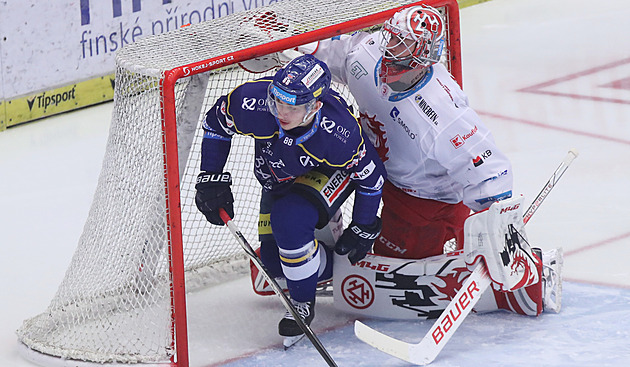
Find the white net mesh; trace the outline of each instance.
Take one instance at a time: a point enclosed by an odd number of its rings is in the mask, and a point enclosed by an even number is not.
[[[325,27],[415,2],[410,0],[342,0],[292,1],[286,0],[267,7],[252,10],[194,25],[127,45],[118,53],[113,115],[110,133],[96,194],[76,252],[55,297],[45,312],[25,322],[18,332],[19,340],[32,349],[52,356],[97,362],[145,362],[168,361],[174,355],[171,313],[171,274],[169,270],[169,247],[166,213],[165,174],[160,81],[166,71],[279,39]],[[209,225],[194,205],[194,182],[200,166],[201,131],[198,124],[217,98],[244,82],[263,75],[248,73],[235,65],[216,70],[180,79],[175,88],[181,185],[181,209],[184,257],[187,289],[219,281],[233,274],[242,274],[249,268],[241,249],[226,228]],[[253,166],[252,142],[248,138],[236,136],[225,171],[232,172],[236,219],[245,237],[256,247],[260,188],[251,171]],[[444,0],[428,0],[429,5]],[[333,29],[327,37],[336,35]]]

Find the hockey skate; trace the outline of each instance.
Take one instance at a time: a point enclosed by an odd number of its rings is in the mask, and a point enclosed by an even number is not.
[[[543,267],[542,271],[543,293],[543,311],[548,312],[558,313],[561,308],[562,283],[563,252],[562,248],[557,248],[546,251],[542,255]]]
[[[284,337],[283,343],[285,350],[292,346],[304,337],[305,335],[291,313],[287,311],[278,326],[279,334]],[[308,302],[298,302],[291,299],[291,301],[300,317],[305,324],[310,326],[311,323],[314,317],[315,307],[315,300]]]

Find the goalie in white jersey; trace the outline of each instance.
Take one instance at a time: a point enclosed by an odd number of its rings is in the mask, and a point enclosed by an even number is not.
[[[348,85],[359,106],[361,123],[377,150],[388,172],[388,181],[384,187],[382,216],[383,230],[374,245],[374,254],[397,258],[422,259],[442,254],[445,242],[455,238],[459,249],[463,248],[464,222],[472,210],[476,212],[486,209],[493,203],[512,197],[513,174],[510,162],[497,146],[491,133],[468,103],[467,97],[444,66],[439,62],[444,40],[444,21],[437,10],[424,5],[406,8],[396,13],[383,27],[382,31],[372,34],[362,32],[318,42],[315,50],[299,49],[311,53],[328,64],[334,79]],[[523,314],[539,315],[543,308],[542,281],[520,290],[520,295],[495,292],[493,307],[504,308]],[[540,275],[542,264],[536,257],[536,267]],[[551,307],[559,308],[559,303]]]

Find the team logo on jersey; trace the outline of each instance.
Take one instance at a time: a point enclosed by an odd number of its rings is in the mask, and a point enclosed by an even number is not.
[[[424,112],[424,114],[435,124],[433,125],[438,125],[438,120],[439,116],[435,111],[426,101],[421,95],[415,95],[415,100],[420,109]]]
[[[350,74],[351,73],[357,80],[359,79],[363,76],[369,74],[363,65],[357,61],[356,61],[351,64]]]
[[[375,115],[371,117],[364,113],[360,113],[361,124],[365,127],[366,131],[371,132],[370,140],[371,140],[382,162],[386,162],[389,158],[388,156],[389,150],[387,143],[387,138],[385,129],[384,124],[376,120],[376,116]]]
[[[463,135],[458,134],[452,138],[450,140],[452,144],[456,149],[464,145],[465,141],[477,133],[478,129],[479,128],[475,125],[471,130],[471,131]]]

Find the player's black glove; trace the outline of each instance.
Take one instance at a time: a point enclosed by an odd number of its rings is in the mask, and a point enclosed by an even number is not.
[[[376,217],[375,222],[371,225],[364,225],[356,223],[353,220],[348,227],[344,231],[338,240],[335,246],[335,252],[340,255],[344,255],[348,254],[348,259],[353,265],[365,257],[368,252],[372,249],[372,245],[381,232],[382,224],[380,217]]]
[[[223,208],[230,217],[234,217],[233,201],[234,201],[230,186],[232,182],[230,172],[219,173],[203,172],[198,175],[195,187],[197,191],[195,198],[195,202],[197,207],[204,215],[209,222],[216,225],[225,225],[219,214],[219,209]]]

